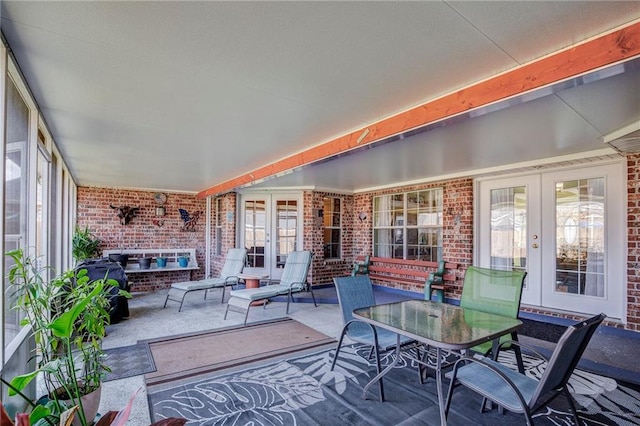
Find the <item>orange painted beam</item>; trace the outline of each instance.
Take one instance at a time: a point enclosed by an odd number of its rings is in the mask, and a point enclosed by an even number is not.
[[[445,119],[499,101],[589,72],[640,55],[640,22],[574,46],[449,94],[330,141],[326,142],[211,187],[199,193],[198,198],[220,194],[268,177],[319,161],[390,136]],[[363,134],[368,128],[369,132],[362,138]]]

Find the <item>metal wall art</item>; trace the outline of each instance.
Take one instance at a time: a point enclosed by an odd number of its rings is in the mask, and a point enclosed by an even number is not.
[[[182,219],[184,223],[181,230],[184,231],[190,231],[194,232],[199,218],[202,213],[200,210],[190,214],[187,210],[183,209],[179,209],[180,214]]]
[[[113,209],[118,210],[117,218],[118,217],[122,225],[127,225],[140,209],[140,207],[121,206],[119,207],[111,205],[109,206]]]

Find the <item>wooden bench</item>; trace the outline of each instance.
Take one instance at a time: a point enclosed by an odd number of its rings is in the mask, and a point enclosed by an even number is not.
[[[395,283],[400,283],[412,286],[423,286],[425,295],[429,294],[429,300],[433,292],[436,292],[436,300],[441,302],[444,301],[444,291],[447,283],[454,283],[458,277],[450,271],[458,268],[458,264],[445,261],[442,270],[438,270],[440,266],[439,262],[373,257],[368,257],[369,262],[366,266],[367,257],[361,256],[357,256],[354,268],[354,274],[357,271],[367,271],[371,279],[378,282]]]

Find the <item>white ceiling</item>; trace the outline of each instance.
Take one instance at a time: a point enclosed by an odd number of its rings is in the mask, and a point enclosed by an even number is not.
[[[640,2],[480,2],[45,2],[1,1],[1,28],[77,184],[185,191],[199,191],[280,159],[586,39],[640,19]],[[255,186],[313,186],[348,191],[603,148],[601,136],[640,119],[640,72],[637,66],[619,74],[587,84],[587,80],[535,100],[428,131],[266,181]]]

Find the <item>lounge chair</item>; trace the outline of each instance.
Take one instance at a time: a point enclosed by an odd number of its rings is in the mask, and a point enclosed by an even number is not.
[[[528,425],[533,425],[532,413],[548,405],[553,399],[562,394],[566,397],[576,425],[581,425],[574,402],[567,387],[569,379],[596,329],[605,317],[603,313],[568,327],[559,340],[540,379],[534,378],[516,371],[487,357],[479,358],[462,358],[455,363],[453,370],[445,375],[451,380],[445,408],[445,421],[450,407],[454,386],[462,385],[510,411],[524,414]],[[528,348],[541,359],[546,359],[533,348]],[[526,346],[514,341],[512,345]]]
[[[264,309],[269,298],[287,295],[287,300],[286,313],[289,314],[289,305],[294,293],[305,291],[307,288],[306,281],[309,268],[311,263],[312,255],[311,251],[295,251],[290,253],[287,257],[282,276],[279,283],[251,289],[235,290],[231,291],[231,296],[228,302],[224,318],[226,319],[229,311],[237,312],[245,314],[244,323],[246,325],[249,309],[254,302],[261,301]],[[317,305],[311,286],[307,286],[311,293],[315,307]]]
[[[238,284],[239,280],[238,276],[241,272],[246,262],[246,249],[242,248],[233,248],[228,251],[226,257],[224,264],[219,277],[206,279],[195,281],[189,281],[173,283],[168,293],[163,307],[166,307],[168,300],[180,302],[179,312],[180,313],[186,294],[193,291],[205,290],[204,298],[206,299],[208,290],[216,288],[222,288],[222,297],[221,302],[224,303],[225,292],[226,286],[233,286]]]

